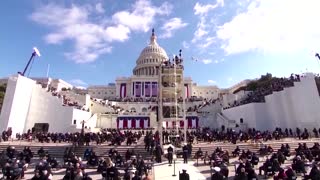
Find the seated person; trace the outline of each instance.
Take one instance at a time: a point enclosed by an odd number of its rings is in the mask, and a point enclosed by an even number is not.
[[[286,177],[287,175],[288,180],[293,180],[297,179],[297,175],[296,174],[290,166],[288,166],[286,172],[285,170]]]
[[[257,179],[256,180],[258,179],[258,176],[253,168],[251,166],[251,168],[246,170],[248,179],[249,180]]]
[[[317,166],[318,165],[313,165],[313,166],[309,174],[310,175],[306,175],[305,179],[318,180],[320,179],[320,172]]]
[[[218,167],[214,167],[213,169],[213,173],[211,177],[211,180],[224,180],[225,177],[223,175],[220,171],[222,170]]]
[[[75,170],[73,166],[69,166],[68,168],[67,166],[65,177],[64,175],[63,180],[65,180],[74,179],[76,174],[75,175]]]
[[[201,149],[200,147],[196,153],[196,157],[195,158],[197,159],[202,158],[203,154],[202,150]]]
[[[37,154],[41,157],[43,157],[45,154],[45,152],[42,146],[38,151]]]
[[[286,156],[284,155],[282,151],[278,151],[277,153],[278,157],[277,156],[278,160],[278,161],[281,166],[282,163],[283,165],[286,159]]]
[[[255,154],[257,153],[253,153],[252,157],[250,162],[251,162],[252,165],[258,165],[259,161],[259,157]]]
[[[275,177],[274,175],[274,180],[283,180],[288,178],[283,168],[280,168],[278,173]]]
[[[94,151],[89,157],[88,164],[88,165],[93,166],[97,166],[98,164],[98,158],[96,154],[95,153]]]
[[[87,148],[84,153],[84,159],[87,160],[88,160],[91,153],[91,149],[90,151],[89,148]]]
[[[246,155],[245,151],[244,149],[239,157],[239,160],[246,160],[247,158],[247,153]]]
[[[278,172],[280,169],[280,165],[277,159],[274,159],[272,162],[273,172]]]
[[[33,180],[41,180],[42,177],[41,176],[39,170],[36,170],[34,176],[30,179]]]
[[[225,162],[229,164],[229,159],[230,159],[228,151],[225,151],[222,156],[221,159],[222,157],[223,162]]]
[[[98,163],[97,172],[101,173],[104,167],[105,165],[106,167],[106,163],[104,159],[102,158],[100,158]]]
[[[261,155],[267,155],[268,153],[268,148],[266,144],[265,146],[259,149],[260,156]]]
[[[236,174],[239,174],[240,173],[242,168],[246,169],[245,168],[245,166],[243,162],[241,160],[240,163],[237,167],[236,170]]]
[[[260,172],[263,171],[264,171],[264,175],[267,175],[267,173],[272,172],[274,175],[272,164],[273,163],[269,160],[271,159],[267,159],[261,167],[259,167],[259,175],[263,174]]]
[[[305,163],[303,161],[300,156],[297,156],[295,161],[294,161],[292,165],[292,169],[296,171],[297,173],[301,172],[299,173],[306,173],[305,167]]]
[[[82,180],[92,180],[92,178],[87,174],[89,173],[84,173]]]
[[[123,159],[121,155],[119,154],[121,153],[117,153],[116,157],[115,158],[116,163],[115,161],[116,166],[122,166],[123,164]]]
[[[236,148],[232,153],[234,157],[239,156],[240,155],[240,151],[241,151],[238,145]]]
[[[229,172],[228,166],[225,162],[220,165],[220,170],[221,168],[220,173],[226,178],[228,178]]]
[[[272,153],[273,151],[273,147],[272,149],[271,145],[270,145],[267,147],[268,153]]]
[[[239,172],[235,177],[234,180],[244,180],[248,179],[247,174],[245,171],[245,168],[241,168],[240,170],[240,174]]]
[[[49,160],[48,158],[48,161],[49,165],[53,168],[58,168],[58,162],[56,158],[52,158]]]

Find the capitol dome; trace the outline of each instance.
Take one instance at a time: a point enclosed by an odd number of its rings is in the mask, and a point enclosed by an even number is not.
[[[133,70],[133,75],[142,76],[151,76],[156,75],[158,74],[158,70],[160,63],[168,60],[168,58],[167,54],[164,49],[160,46],[158,44],[156,41],[157,38],[154,32],[154,30],[152,30],[152,34],[150,38],[150,42],[148,46],[144,48],[140,54],[140,55],[136,62],[136,66]]]

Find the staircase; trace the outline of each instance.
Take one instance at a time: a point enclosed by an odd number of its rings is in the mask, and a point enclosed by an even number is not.
[[[235,120],[231,120],[225,116],[221,113],[216,113],[217,117],[217,121],[220,125],[220,128],[223,124],[226,128],[230,128],[235,129],[236,127],[236,122]]]
[[[17,141],[17,143],[7,142],[2,142],[0,145],[0,152],[6,151],[7,147],[11,145],[12,146],[14,146],[17,152],[19,152],[23,151],[24,147],[30,147],[30,148],[33,153],[35,158],[37,158],[39,157],[37,153],[40,148],[43,147],[44,151],[48,152],[52,157],[61,158],[63,158],[64,152],[66,148],[70,148],[72,146],[68,144],[63,144],[55,143],[57,144],[50,143],[52,144],[42,143],[36,143],[24,142],[19,144]]]
[[[286,139],[277,141],[275,140],[271,141],[263,142],[263,144],[253,143],[240,143],[234,144],[227,142],[216,142],[211,144],[205,143],[201,143],[193,145],[192,150],[192,156],[193,158],[196,152],[197,152],[200,147],[204,154],[207,150],[208,151],[208,155],[212,155],[211,154],[217,147],[221,147],[223,151],[227,150],[229,153],[229,155],[233,155],[231,154],[238,145],[241,150],[246,150],[250,149],[253,152],[258,152],[261,147],[261,145],[271,145],[275,153],[281,146],[281,144],[285,144],[287,143],[289,144],[291,153],[295,153],[295,149],[297,148],[299,143],[306,143],[309,148],[313,146],[315,142],[319,142],[319,140],[318,139],[304,140],[300,140],[289,138]]]
[[[116,150],[124,157],[127,150],[134,150],[135,153],[141,155],[146,160],[150,160],[152,156],[151,156],[149,152],[147,152],[144,148],[144,141],[143,143],[144,136],[143,136],[138,140],[137,144],[132,144],[131,146],[127,146],[126,143],[126,141],[121,144],[120,146],[118,145],[110,145],[107,143],[102,144],[100,145],[80,146],[73,147],[73,150],[77,156],[82,157],[83,157],[84,153],[87,148],[90,149],[92,149],[96,154],[98,156],[102,158],[104,158],[108,157],[108,153],[111,148],[112,150],[112,148]]]

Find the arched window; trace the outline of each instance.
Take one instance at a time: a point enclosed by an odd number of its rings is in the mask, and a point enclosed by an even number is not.
[[[132,112],[136,112],[136,110],[133,106],[130,110]]]
[[[147,108],[145,107],[143,107],[142,110],[142,112],[147,112]]]

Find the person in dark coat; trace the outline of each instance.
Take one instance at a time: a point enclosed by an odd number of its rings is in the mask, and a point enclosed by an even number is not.
[[[288,166],[286,171],[285,172],[286,175],[288,180],[293,180],[297,179],[297,176],[293,169],[292,170],[291,166]]]
[[[170,166],[172,164],[173,156],[173,149],[171,145],[170,145],[168,149],[167,150],[168,154],[168,158],[169,164]]]
[[[183,155],[184,163],[188,163],[187,159],[188,157],[188,149],[187,145],[184,145],[182,151],[183,149]]]
[[[235,176],[234,180],[248,180],[247,173],[245,172],[245,168],[241,168],[240,173]]]
[[[161,157],[162,155],[162,150],[160,145],[159,144],[156,148],[155,152],[156,158],[157,163],[161,163],[162,161]]]
[[[222,170],[218,167],[214,167],[213,169],[213,173],[211,177],[211,180],[224,180],[224,176],[222,175],[220,171]]]
[[[306,176],[306,179],[316,180],[320,179],[320,172],[317,166],[315,165],[313,165],[313,166],[309,174],[309,175]]]
[[[182,169],[182,173],[179,174],[179,180],[190,180],[190,176],[189,175],[186,171],[188,171],[186,169]]]

